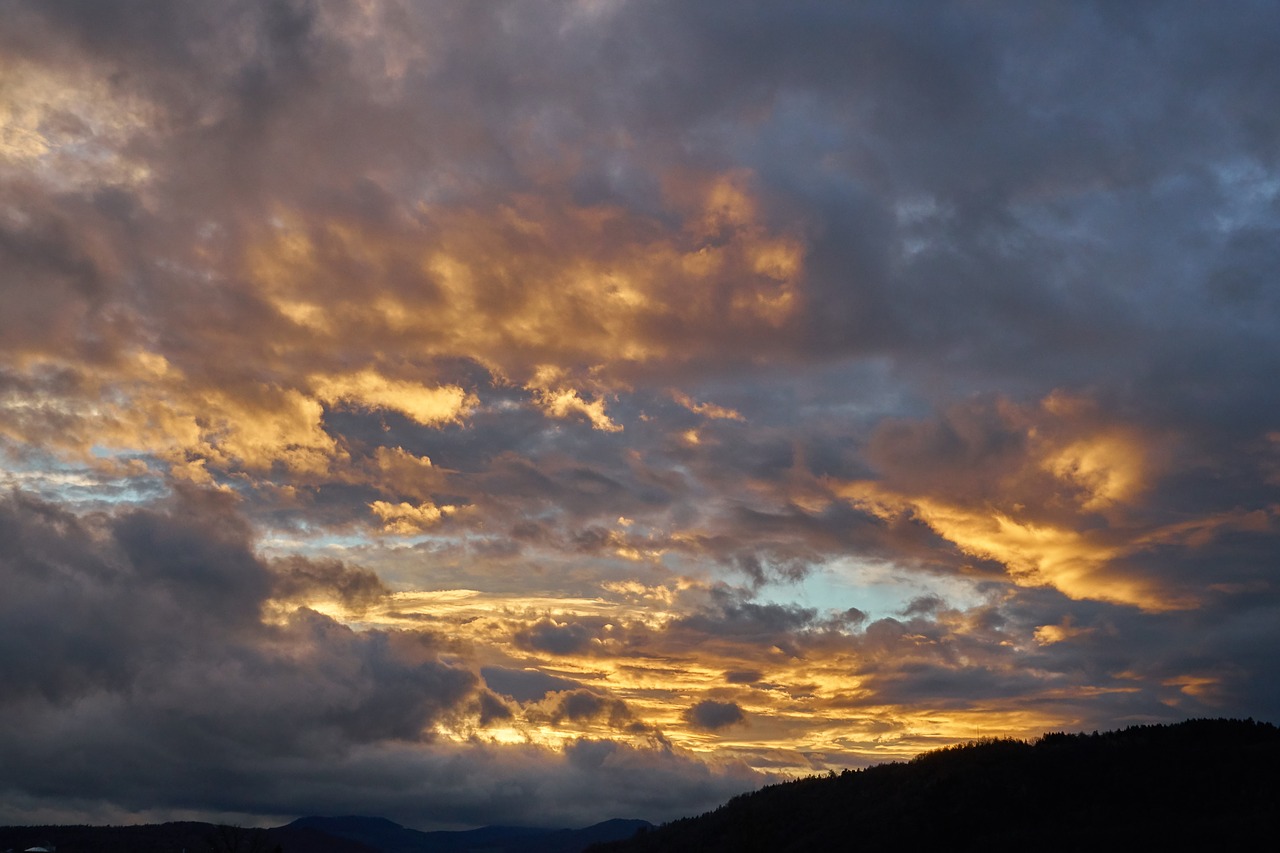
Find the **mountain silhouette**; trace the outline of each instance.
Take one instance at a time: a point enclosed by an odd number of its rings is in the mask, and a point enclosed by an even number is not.
[[[421,832],[379,817],[350,816],[346,817],[303,817],[285,826],[266,829],[251,829],[198,822],[187,822],[126,826],[30,826],[0,827],[0,851],[22,851],[34,847],[56,848],[57,853],[222,853],[580,853],[591,844],[630,837],[640,830],[653,827],[643,820],[612,820],[579,829],[492,826],[466,831]]]
[[[350,816],[346,817],[305,817],[292,822],[287,828],[316,830],[332,836],[357,842],[381,853],[506,853],[580,853],[590,844],[631,837],[640,829],[653,827],[647,821],[614,819],[580,829],[555,829],[505,826],[488,826],[473,830],[424,832],[407,828],[382,818]]]
[[[626,841],[592,846],[591,853],[804,851],[996,851],[1280,849],[1280,730],[1271,724],[1225,720],[1194,720],[1170,726],[1140,726],[1103,734],[1047,734],[1034,743],[1008,739],[994,739],[927,753],[912,760],[784,783],[739,796],[709,814],[670,823]]]

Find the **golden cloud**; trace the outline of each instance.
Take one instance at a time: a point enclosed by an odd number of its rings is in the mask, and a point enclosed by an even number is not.
[[[710,403],[703,402],[701,403],[694,400],[686,394],[677,391],[672,393],[673,400],[696,414],[712,419],[744,420],[743,416],[735,410]]]
[[[330,405],[345,404],[397,411],[426,427],[460,422],[478,403],[478,398],[455,385],[431,388],[418,383],[388,379],[371,368],[356,373],[310,377],[309,383],[314,389],[318,399]]]
[[[135,185],[144,182],[150,174],[145,162],[124,154],[130,137],[151,125],[152,111],[146,103],[133,96],[125,96],[111,86],[105,76],[89,68],[59,68],[22,61],[11,56],[0,56],[0,174],[10,171],[26,178],[34,177],[60,189],[89,187],[101,185]]]
[[[598,378],[610,374],[615,366],[690,355],[713,343],[689,332],[719,328],[722,338],[741,339],[741,333],[775,328],[793,316],[803,265],[803,246],[794,236],[772,233],[761,223],[747,173],[728,176],[687,176],[683,182],[672,181],[667,201],[684,222],[677,229],[612,206],[579,206],[553,196],[513,196],[486,209],[420,206],[414,219],[383,230],[340,219],[313,220],[300,211],[278,211],[273,228],[244,254],[242,273],[288,324],[311,333],[307,338],[284,336],[284,347],[339,349],[355,345],[376,350],[395,344],[425,357],[467,357],[523,384],[533,380],[534,365],[551,365],[566,371],[599,364]],[[366,285],[355,293],[347,284],[349,275],[359,275]]]
[[[969,445],[960,451],[920,426],[896,424],[884,479],[830,484],[833,493],[867,512],[888,520],[905,515],[923,522],[966,555],[1003,564],[1012,582],[1027,586],[1050,585],[1071,598],[1105,600],[1155,611],[1193,607],[1200,596],[1195,590],[1173,586],[1131,569],[1126,561],[1154,542],[1175,535],[1175,530],[1202,530],[1227,521],[1178,522],[1169,527],[1148,521],[1137,525],[1126,511],[1135,507],[1160,471],[1157,463],[1166,439],[1106,418],[1089,399],[1054,393],[1034,407],[1001,401],[988,413],[960,412],[948,427]],[[1045,640],[1064,639],[1050,627],[1041,635]],[[999,447],[998,455],[983,456],[978,448]],[[919,454],[935,454],[926,464],[915,461]],[[1101,525],[1088,517],[1101,514],[1108,523]]]
[[[534,389],[536,405],[547,415],[559,419],[566,419],[578,414],[589,421],[595,429],[607,432],[618,432],[623,430],[622,426],[610,419],[606,412],[603,399],[597,399],[589,402],[585,400],[573,389],[559,388],[554,390],[546,389]]]
[[[385,532],[403,535],[415,535],[434,526],[444,518],[456,514],[460,508],[452,505],[437,505],[428,501],[416,505],[404,502],[394,504],[384,501],[375,501],[369,505],[371,510],[384,524],[383,528]]]

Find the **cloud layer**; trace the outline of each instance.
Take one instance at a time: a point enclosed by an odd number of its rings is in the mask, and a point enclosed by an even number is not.
[[[315,4],[290,0],[160,7],[142,3],[2,0],[0,7],[0,403],[2,699],[7,820],[231,815],[256,822],[308,812],[379,813],[421,826],[676,817],[780,774],[854,766],[972,737],[1216,715],[1278,718],[1276,553],[1280,553],[1280,334],[1277,11],[1268,4],[1113,8],[1105,4],[799,4],[576,2]]]

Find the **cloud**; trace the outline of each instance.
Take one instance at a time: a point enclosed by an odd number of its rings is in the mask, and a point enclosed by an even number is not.
[[[270,737],[285,745],[330,728],[355,742],[392,737],[412,740],[428,736],[431,724],[468,694],[475,677],[437,661],[429,644],[411,636],[374,632],[361,635],[307,608],[297,608],[276,624],[263,621],[264,608],[273,593],[330,587],[356,601],[382,591],[375,578],[332,564],[310,565],[294,558],[283,573],[276,574],[251,551],[245,522],[218,495],[187,494],[166,511],[138,510],[114,516],[78,517],[30,499],[11,497],[3,505],[4,526],[9,534],[5,569],[12,591],[5,608],[12,627],[8,714],[33,714],[44,702],[55,716],[72,715],[81,702],[143,717],[165,713],[203,725],[212,740]],[[213,694],[224,695],[224,702],[208,702]],[[23,697],[38,701],[25,707]]]
[[[531,650],[547,652],[559,655],[584,653],[589,649],[594,638],[591,629],[579,623],[562,623],[546,617],[514,634],[513,638],[517,645]]]
[[[337,560],[312,561],[295,555],[275,561],[271,566],[274,576],[272,599],[307,603],[310,599],[330,600],[334,599],[344,607],[357,612],[390,595],[391,591],[373,571],[348,566]]]
[[[611,726],[618,727],[625,725],[632,720],[632,715],[625,703],[589,690],[579,690],[557,694],[549,711],[549,718],[552,723],[560,723],[564,721],[583,723],[599,718],[605,718]]]
[[[577,682],[531,670],[516,670],[499,667],[485,667],[480,670],[484,680],[494,691],[522,702],[542,700],[548,693],[570,691],[583,686]]]
[[[704,700],[687,709],[683,717],[695,728],[707,731],[716,731],[746,722],[746,716],[740,706],[732,702],[718,702],[714,700]]]
[[[731,684],[751,684],[760,680],[763,676],[762,672],[758,670],[734,670],[726,672],[724,676],[726,681]]]
[[[743,416],[735,410],[709,403],[699,403],[695,401],[686,394],[679,392],[675,392],[672,397],[676,402],[693,412],[708,418],[715,419],[742,420]]]
[[[458,507],[451,505],[438,506],[428,501],[417,505],[403,502],[394,505],[385,501],[376,501],[369,505],[373,513],[385,523],[383,528],[386,532],[407,535],[419,533],[458,511]]]
[[[611,420],[605,412],[603,399],[589,402],[582,399],[577,392],[571,389],[546,390],[538,389],[536,393],[536,404],[551,417],[565,419],[575,414],[583,416],[592,424],[593,428],[607,432],[619,432],[624,428]]]
[[[0,485],[15,490],[0,506],[4,683],[0,698],[9,788],[43,814],[141,814],[144,809],[377,812],[441,822],[669,815],[761,781],[750,766],[800,774],[894,757],[998,729],[1013,734],[1204,715],[1276,716],[1274,566],[1280,508],[1276,253],[1280,77],[1274,5],[1248,2],[1221,9],[959,7],[926,17],[899,4],[610,3],[407,4],[7,2],[0,58]],[[699,706],[751,714],[728,743],[711,747]]]
[[[346,403],[371,407],[379,407],[399,411],[419,424],[430,426],[457,421],[470,412],[478,402],[476,397],[467,393],[457,385],[431,388],[412,382],[388,379],[370,369],[355,374],[338,376],[311,377],[319,399],[330,404]]]
[[[551,786],[578,786],[591,769],[570,756],[532,749],[522,756],[452,744],[437,731],[477,702],[481,726],[510,721],[513,710],[488,691],[476,692],[477,678],[465,667],[443,661],[437,640],[421,632],[351,629],[304,606],[267,620],[271,595],[331,594],[357,604],[386,592],[370,574],[334,562],[310,563],[294,557],[271,566],[254,556],[246,524],[223,494],[184,492],[163,509],[79,516],[28,498],[9,496],[0,507],[0,528],[4,533],[6,681],[0,715],[6,726],[6,786],[25,785],[38,778],[45,791],[71,790],[124,811],[173,808],[196,799],[210,809],[261,815],[325,811],[349,796],[373,810],[423,821],[453,822],[485,814],[488,785],[477,775],[440,807],[423,810],[375,779],[380,772],[394,780],[457,759],[471,762],[476,774],[504,774],[518,790],[541,765]],[[482,671],[489,685],[527,700],[546,693],[550,720],[627,726],[633,720],[625,703],[561,678],[491,667]],[[687,780],[675,786],[708,803],[755,780],[744,768],[712,771],[669,752],[650,760],[627,749],[617,754],[640,773],[629,785],[673,784],[675,773]],[[671,814],[657,790],[635,790],[608,803]],[[514,815],[531,817],[538,812],[532,789],[504,801]],[[74,750],[75,762],[50,764],[43,758],[57,743]],[[574,821],[614,812],[565,808],[556,817]]]

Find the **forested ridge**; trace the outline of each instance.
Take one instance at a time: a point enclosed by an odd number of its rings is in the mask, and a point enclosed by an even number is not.
[[[638,834],[633,840],[593,846],[590,853],[641,853],[645,851],[716,851],[943,850],[1056,850],[1229,849],[1273,849],[1280,831],[1280,731],[1274,725],[1246,720],[1192,720],[1169,726],[1139,726],[1098,734],[1049,733],[1033,743],[1010,739],[992,739],[930,752],[909,761],[786,782],[736,797],[714,811]]]

